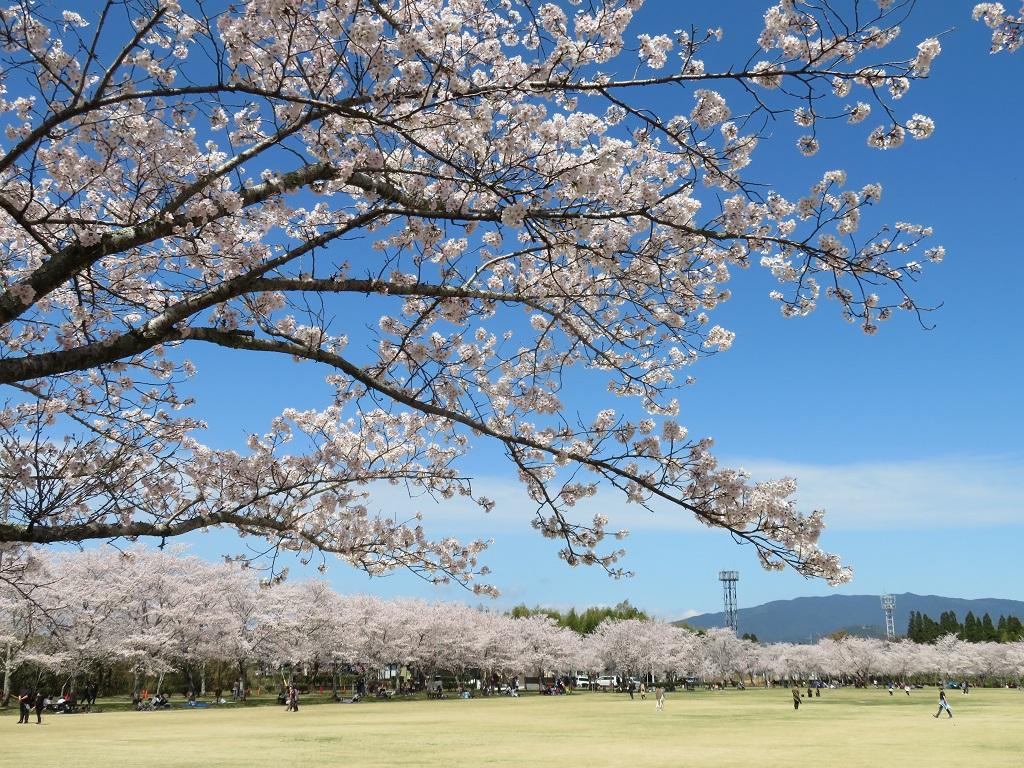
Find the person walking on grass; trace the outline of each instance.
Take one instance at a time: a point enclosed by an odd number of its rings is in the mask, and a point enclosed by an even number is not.
[[[46,697],[41,691],[36,693],[33,706],[37,720],[37,724],[41,724],[41,714],[45,706]]]
[[[945,691],[940,689],[938,706],[938,710],[934,716],[935,718],[939,717],[943,710],[945,710],[949,718],[953,717],[951,709],[946,699]]]
[[[800,702],[801,694],[799,688],[793,686],[792,690],[794,710],[798,710],[800,706],[801,700]]]
[[[665,689],[659,685],[655,690],[656,704],[656,711],[664,711],[665,695]]]

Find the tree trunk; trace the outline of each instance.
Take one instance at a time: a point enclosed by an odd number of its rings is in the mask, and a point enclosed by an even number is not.
[[[157,684],[156,689],[156,694],[160,694],[165,674],[162,670],[158,676]]]
[[[201,696],[205,697],[207,693],[206,684],[206,661],[204,660],[201,665],[200,678],[200,683],[201,687],[200,694]]]
[[[6,646],[6,650],[4,664],[4,671],[2,693],[0,693],[0,705],[7,706],[10,698],[11,690],[11,677],[13,669],[13,650],[12,645],[9,641]]]
[[[245,701],[248,691],[248,680],[246,675],[245,664],[243,660],[238,660],[239,680],[239,699]]]

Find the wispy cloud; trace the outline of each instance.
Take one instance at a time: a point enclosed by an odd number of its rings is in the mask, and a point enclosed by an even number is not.
[[[746,468],[756,480],[791,476],[799,481],[795,499],[800,510],[824,509],[830,530],[890,530],[926,524],[948,527],[1024,523],[1024,457],[949,457],[898,462],[837,464],[792,463],[760,458],[723,459],[722,465]],[[401,488],[382,484],[373,488],[371,507],[404,518],[422,511],[426,528],[446,528],[463,535],[485,536],[527,531],[537,508],[520,485],[504,477],[476,477],[473,489],[497,502],[493,511],[485,514],[472,500],[462,497],[436,500],[425,496],[410,499]],[[609,517],[609,529],[685,531],[707,530],[689,513],[664,502],[653,505],[654,512],[626,501],[621,493],[604,487],[596,496],[582,501],[573,511],[578,520],[588,520],[598,513]]]
[[[423,512],[425,526],[434,522],[468,528],[483,527],[493,531],[528,530],[537,510],[537,504],[529,499],[522,485],[501,477],[476,477],[473,481],[474,491],[495,501],[496,505],[491,513],[486,513],[469,498],[435,499],[425,495],[410,499],[401,487],[378,484],[372,488],[371,507],[402,518],[417,512]],[[583,500],[569,512],[572,518],[585,522],[600,514],[609,518],[608,530],[612,532],[621,529],[691,530],[701,528],[690,513],[663,502],[653,506],[654,512],[641,506],[627,502],[623,494],[611,488],[601,488],[595,496]]]
[[[731,463],[746,468],[757,479],[787,476],[795,477],[799,485],[796,499],[801,510],[824,509],[830,529],[884,530],[924,524],[948,527],[1024,523],[1024,457],[1007,456],[975,457],[943,457],[926,460],[831,465],[781,462],[759,459],[738,460]]]

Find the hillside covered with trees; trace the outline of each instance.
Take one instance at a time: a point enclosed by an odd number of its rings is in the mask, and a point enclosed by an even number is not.
[[[967,642],[1014,642],[1024,639],[1024,626],[1018,617],[1000,615],[995,624],[987,612],[979,619],[970,611],[966,614],[963,624],[959,622],[954,611],[943,612],[937,622],[927,615],[915,610],[911,614],[906,635],[908,639],[920,643],[930,643],[948,634],[955,634],[958,638]]]

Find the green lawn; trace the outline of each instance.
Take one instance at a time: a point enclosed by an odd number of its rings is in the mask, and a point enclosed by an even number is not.
[[[876,767],[1021,766],[1024,762],[1024,692],[974,689],[968,697],[953,691],[949,696],[956,719],[933,720],[937,695],[935,688],[891,697],[884,690],[828,691],[793,711],[789,690],[669,693],[665,713],[656,713],[653,699],[630,701],[627,695],[586,693],[569,696],[390,702],[357,705],[323,704],[289,714],[277,706],[141,713],[114,712],[48,717],[41,726],[18,726],[16,712],[8,710],[0,726],[0,765],[59,765],[63,767],[173,766],[263,768],[338,766],[563,766],[577,764],[585,768],[653,766],[807,766]]]

